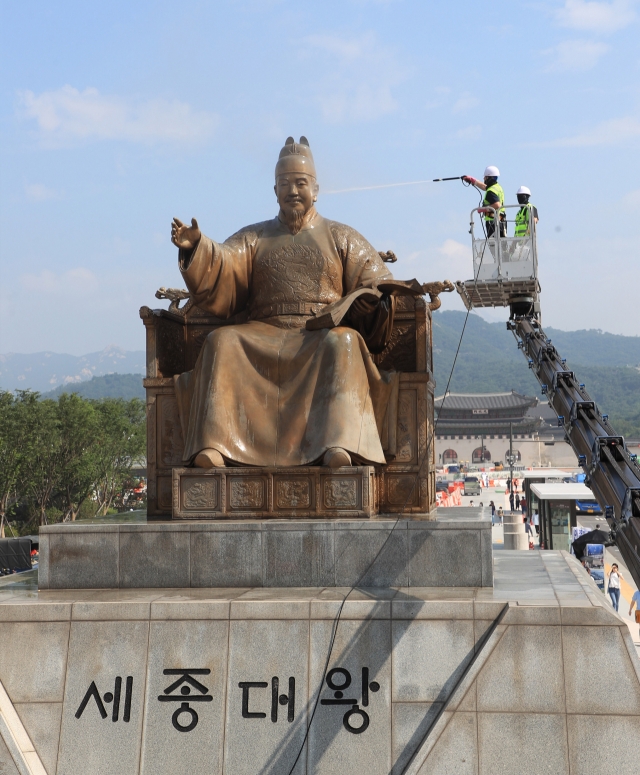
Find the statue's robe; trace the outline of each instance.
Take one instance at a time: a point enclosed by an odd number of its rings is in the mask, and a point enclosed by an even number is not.
[[[397,391],[397,374],[379,372],[370,353],[381,350],[388,340],[393,320],[393,298],[383,297],[374,313],[360,317],[352,310],[344,324],[331,330],[306,331],[305,324],[309,318],[357,287],[392,276],[373,247],[356,230],[316,215],[294,236],[278,218],[243,228],[221,245],[203,235],[194,250],[180,252],[180,269],[197,307],[224,321],[245,311],[247,322],[222,325],[207,336],[194,370],[174,377],[185,443],[184,460],[189,463],[204,448],[214,448],[231,461],[240,464],[283,467],[319,463],[328,448],[341,446],[357,461],[386,462],[380,438],[391,393]]]

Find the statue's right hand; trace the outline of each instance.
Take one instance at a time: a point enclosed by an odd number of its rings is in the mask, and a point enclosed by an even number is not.
[[[171,227],[171,241],[179,248],[185,250],[191,250],[196,246],[201,236],[201,233],[195,218],[191,219],[191,226],[184,225],[178,218],[174,218]]]

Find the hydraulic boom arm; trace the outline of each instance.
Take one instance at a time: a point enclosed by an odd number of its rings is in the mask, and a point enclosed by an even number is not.
[[[518,347],[523,351],[551,406],[558,416],[558,427],[564,427],[566,437],[574,450],[586,475],[586,482],[593,492],[604,513],[611,530],[611,538],[618,547],[636,584],[640,589],[640,467],[637,462],[637,456],[629,453],[622,436],[617,435],[609,423],[607,415],[603,415],[586,391],[583,384],[579,384],[573,372],[566,369],[566,364],[544,333],[537,319],[532,315],[516,316],[506,324],[518,341]]]

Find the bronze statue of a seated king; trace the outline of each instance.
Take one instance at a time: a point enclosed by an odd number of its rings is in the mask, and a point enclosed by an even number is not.
[[[383,424],[398,374],[379,370],[371,357],[385,348],[393,326],[394,296],[384,293],[363,293],[354,300],[338,326],[308,330],[307,322],[359,288],[373,288],[393,278],[377,251],[353,228],[321,217],[315,206],[319,190],[312,153],[305,137],[298,143],[288,137],[276,164],[274,188],[280,209],[275,218],[245,227],[220,244],[201,233],[195,218],[188,226],[174,218],[171,241],[179,248],[179,265],[194,304],[215,317],[232,322],[209,333],[193,370],[173,377],[184,438],[184,462],[204,468],[239,465],[283,467],[322,464],[333,468],[356,463],[385,464]]]

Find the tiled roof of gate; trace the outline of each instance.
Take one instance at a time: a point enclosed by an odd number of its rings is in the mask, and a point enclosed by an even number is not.
[[[444,402],[444,409],[460,409],[464,410],[475,409],[493,409],[514,408],[534,406],[538,403],[538,398],[521,394],[515,391],[496,393],[460,394],[448,393]],[[435,398],[435,406],[438,410],[442,405],[445,395]]]

